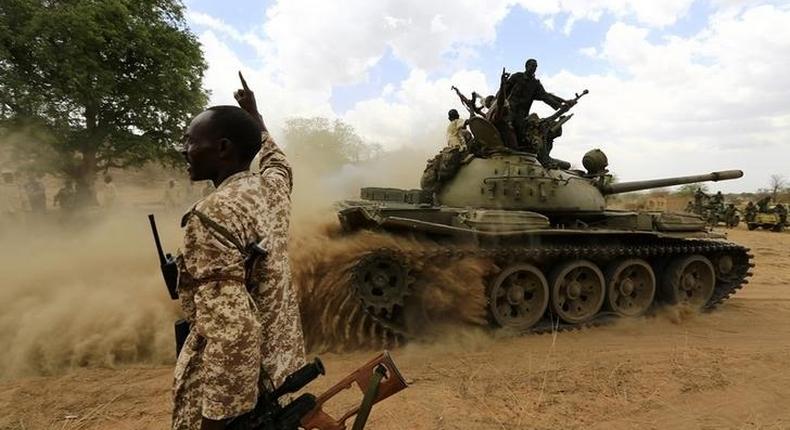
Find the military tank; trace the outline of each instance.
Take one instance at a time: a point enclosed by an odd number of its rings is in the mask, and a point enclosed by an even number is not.
[[[413,337],[432,317],[419,309],[420,277],[429,272],[425,268],[439,265],[451,271],[453,263],[469,257],[493,261],[493,270],[486,278],[486,307],[490,326],[525,332],[538,332],[590,325],[616,317],[641,316],[660,304],[684,304],[704,311],[715,307],[747,283],[752,265],[749,249],[726,240],[726,235],[708,230],[703,219],[694,214],[619,210],[607,208],[607,196],[674,185],[735,179],[744,175],[739,169],[696,175],[611,184],[605,155],[599,149],[588,152],[582,160],[586,170],[543,166],[536,154],[508,149],[498,142],[495,128],[482,117],[473,117],[469,124],[478,147],[490,149],[467,154],[456,173],[433,192],[374,187],[362,188],[360,199],[342,202],[338,215],[343,232],[378,231],[422,244],[415,252],[391,248],[374,249],[357,259],[351,270],[351,289],[362,310],[376,323],[371,332],[381,330],[396,339]]]

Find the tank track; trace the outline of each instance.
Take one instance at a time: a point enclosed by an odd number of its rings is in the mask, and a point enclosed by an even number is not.
[[[433,264],[448,264],[466,258],[482,258],[504,263],[584,259],[604,261],[627,257],[644,259],[650,262],[685,255],[700,254],[707,257],[713,262],[716,257],[728,255],[732,258],[733,266],[727,275],[723,276],[717,271],[716,282],[712,297],[704,306],[703,311],[711,311],[747,284],[754,265],[751,261],[754,257],[748,248],[726,241],[710,239],[679,239],[656,238],[631,245],[609,245],[591,246],[567,244],[542,247],[511,247],[473,248],[454,246],[442,246],[432,250],[412,252],[395,251],[385,248],[377,251],[393,252],[405,261],[429,261]],[[592,319],[580,324],[569,324],[560,320],[550,312],[539,322],[525,331],[525,334],[540,334],[569,331],[610,324],[618,318],[616,314],[604,311],[599,313]],[[361,302],[361,306],[371,319],[379,325],[386,338],[391,338],[394,344],[399,344],[413,336],[395,322],[382,317],[366,307]],[[660,300],[660,272],[657,271],[657,298],[654,304]]]

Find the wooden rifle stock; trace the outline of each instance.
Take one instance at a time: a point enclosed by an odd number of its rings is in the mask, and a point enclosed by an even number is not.
[[[386,369],[386,375],[380,382],[373,404],[377,403],[408,387],[407,383],[399,372],[388,351],[385,351],[364,365],[322,394],[317,398],[315,408],[301,420],[302,428],[309,430],[315,429],[322,430],[346,430],[345,422],[360,411],[360,405],[347,410],[338,420],[323,410],[323,405],[329,400],[343,391],[351,388],[354,384],[363,393],[374,378],[377,367],[382,366]]]

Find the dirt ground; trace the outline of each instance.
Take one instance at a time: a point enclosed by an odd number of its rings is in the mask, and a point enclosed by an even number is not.
[[[445,339],[429,344],[410,344],[391,353],[411,387],[374,408],[368,427],[372,429],[657,428],[717,429],[722,428],[790,428],[790,277],[790,235],[740,229],[729,232],[730,239],[750,247],[757,263],[750,284],[715,312],[701,315],[686,315],[667,309],[652,317],[619,322],[614,325],[555,334],[508,337],[471,329],[448,332]],[[169,425],[171,366],[86,368],[70,371],[60,376],[20,378],[0,381],[0,429],[166,429]],[[315,393],[323,390],[374,355],[375,351],[322,355],[328,374],[310,386]]]

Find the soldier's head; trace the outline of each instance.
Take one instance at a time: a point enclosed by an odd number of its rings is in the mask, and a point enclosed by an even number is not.
[[[455,120],[460,118],[458,111],[456,109],[452,109],[448,111],[448,119],[451,121]]]
[[[217,184],[232,174],[247,169],[261,146],[261,131],[257,122],[244,110],[235,106],[213,106],[193,118],[184,136],[182,152],[188,164],[190,179],[194,181],[203,180],[210,180]]]
[[[537,61],[531,58],[526,61],[525,66],[525,72],[527,75],[534,76],[535,73],[537,68]]]
[[[484,105],[485,107],[490,109],[493,106],[496,99],[496,97],[492,95],[488,95],[490,96],[485,97],[484,101]]]
[[[104,178],[104,182],[108,184],[112,182],[112,178],[111,175],[106,175]]]

